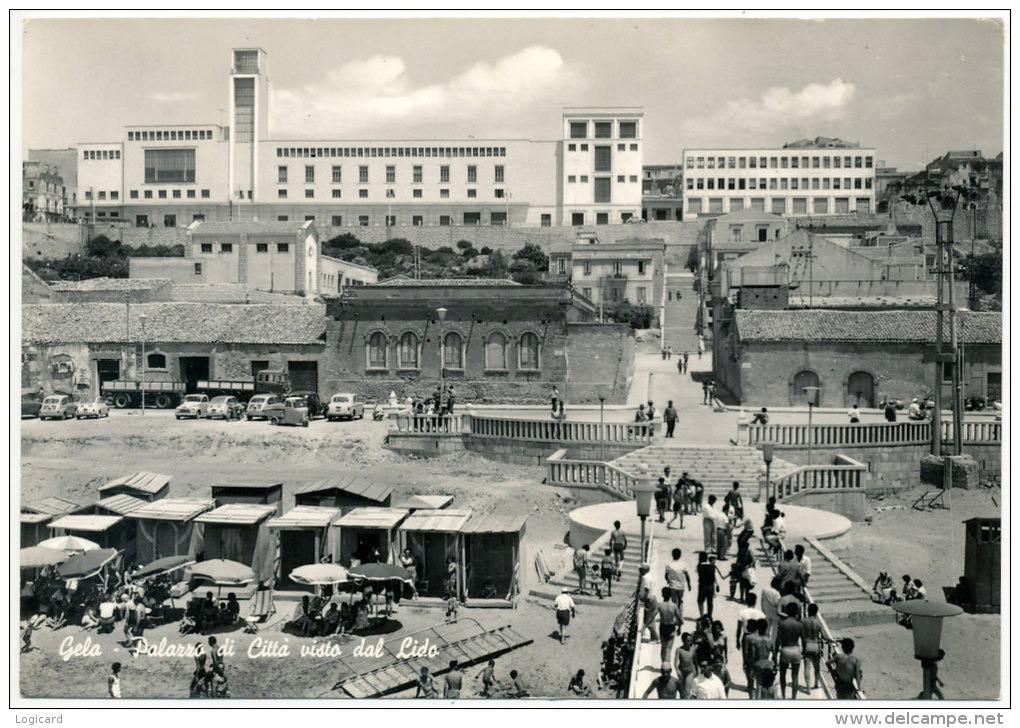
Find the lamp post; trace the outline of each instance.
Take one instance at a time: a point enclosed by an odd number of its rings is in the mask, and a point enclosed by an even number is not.
[[[924,662],[940,660],[940,646],[943,618],[959,615],[963,611],[961,607],[949,603],[912,600],[892,604],[893,608],[898,612],[910,615],[914,644],[915,658],[922,661],[923,687],[920,697],[930,699],[932,695],[931,675]]]
[[[145,400],[146,394],[145,384],[147,363],[145,349],[145,341],[146,335],[145,326],[148,317],[142,313],[139,317],[141,328],[141,392],[142,414],[144,417],[146,406]]]
[[[774,445],[771,443],[762,443],[762,454],[766,467],[765,496],[767,499],[770,485],[770,473],[771,463],[774,458]],[[777,493],[772,494],[778,502]]]
[[[443,334],[443,323],[448,310],[444,307],[441,307],[436,310],[439,322],[439,368],[440,390],[440,413],[436,413],[441,415],[443,398],[445,358]]]
[[[646,528],[645,523],[651,512],[651,507],[652,497],[656,490],[655,486],[647,482],[643,482],[635,486],[634,491],[638,516],[639,516],[641,524],[640,537],[640,548],[639,557],[642,562],[646,559],[645,548],[645,540]]]
[[[813,407],[818,405],[818,398],[819,386],[810,385],[803,387],[807,397],[809,411],[808,432],[808,465],[812,465],[813,438]]]
[[[605,462],[604,453],[604,409],[605,393],[600,386],[598,396],[600,404],[600,417],[599,440],[599,460],[603,463]]]

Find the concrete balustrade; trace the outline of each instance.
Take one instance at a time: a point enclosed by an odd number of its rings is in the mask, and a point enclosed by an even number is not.
[[[750,445],[754,446],[769,442],[777,447],[836,446],[865,446],[918,445],[931,442],[931,422],[900,422],[896,423],[852,424],[824,424],[811,426],[782,424],[749,426]],[[962,425],[963,443],[968,444],[1001,443],[1001,423],[992,421],[964,421]],[[942,422],[943,440],[953,440],[951,422]]]
[[[643,446],[651,442],[650,427],[626,423],[608,422],[603,424],[586,421],[557,421],[549,419],[535,420],[479,416],[474,414],[471,418],[470,433],[475,437],[491,437],[515,439],[536,442],[581,443],[622,443]]]

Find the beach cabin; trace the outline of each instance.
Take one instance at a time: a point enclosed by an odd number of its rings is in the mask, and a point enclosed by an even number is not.
[[[519,592],[518,580],[521,573],[521,546],[525,534],[527,517],[523,515],[496,514],[480,515],[475,514],[461,529],[464,545],[464,563],[465,599],[510,599]]]
[[[350,511],[334,524],[334,529],[339,529],[340,537],[340,563],[346,566],[351,566],[353,562],[366,563],[374,561],[372,554],[378,549],[380,556],[379,561],[385,563],[395,563],[399,549],[398,527],[410,513],[404,509],[373,507],[360,507]]]
[[[125,516],[141,507],[148,505],[149,501],[124,493],[104,497],[94,503],[79,508],[74,511],[74,515]],[[126,520],[116,526],[123,532],[122,544],[116,547],[124,552],[123,559],[126,564],[132,564],[137,559],[137,522]]]
[[[421,510],[409,515],[399,527],[402,547],[409,549],[416,563],[419,582],[417,586],[419,594],[428,597],[444,597],[447,593],[448,565],[451,559],[456,560],[458,578],[457,591],[463,595],[463,563],[461,530],[471,517],[470,511],[446,509],[442,510]]]
[[[340,508],[344,515],[355,508],[367,506],[386,507],[390,506],[393,486],[367,475],[358,473],[329,479],[310,482],[299,488],[295,493],[295,505],[308,505]]]
[[[971,586],[973,602],[963,606],[971,613],[999,613],[1001,609],[1001,555],[1002,527],[1000,518],[976,517],[965,521],[965,549],[964,574]]]
[[[120,494],[126,494],[150,502],[164,498],[168,495],[171,476],[142,471],[116,479],[107,483],[99,488],[100,497],[105,498]]]
[[[318,563],[327,555],[334,563],[338,562],[339,547],[336,529],[330,528],[341,515],[340,509],[316,506],[297,506],[281,516],[268,520],[267,527],[278,536],[279,564],[277,583],[279,588],[294,590],[311,590],[312,587],[291,582],[289,575],[294,569],[305,565]]]
[[[194,522],[199,515],[215,508],[215,501],[199,499],[165,498],[132,511],[127,516],[137,524],[137,558],[139,563],[146,564],[157,559],[170,556],[185,556],[196,560],[201,557],[203,548],[202,539],[204,528]]]
[[[282,515],[283,483],[278,481],[231,483],[211,485],[211,494],[218,506],[234,503],[265,505],[275,505],[277,516]]]
[[[204,560],[217,559],[233,560],[251,567],[260,582],[273,578],[275,569],[276,543],[267,525],[269,519],[277,514],[277,506],[243,503],[229,503],[195,517],[195,522],[204,525]]]
[[[79,504],[59,497],[51,497],[22,504],[21,511],[20,548],[25,548],[33,546],[50,537],[48,525],[55,517],[73,512],[79,508]]]
[[[436,510],[443,509],[449,506],[453,500],[453,496],[449,495],[412,495],[392,505],[393,508],[398,508],[405,509],[411,512],[422,510]]]
[[[72,535],[93,541],[103,548],[112,548],[123,551],[123,563],[130,564],[134,562],[136,557],[135,540],[136,524],[127,520],[121,515],[71,514],[62,516],[51,521],[48,527],[52,532],[52,536]]]

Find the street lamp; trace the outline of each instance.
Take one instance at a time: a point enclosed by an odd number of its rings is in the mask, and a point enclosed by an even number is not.
[[[924,661],[935,661],[939,659],[942,624],[943,618],[959,615],[963,610],[959,606],[943,602],[934,602],[918,600],[911,600],[892,604],[893,608],[898,612],[910,615],[914,644],[915,658],[922,661],[923,681],[923,690],[920,697],[931,698],[931,677],[928,670],[924,665]]]
[[[768,496],[770,484],[770,472],[771,464],[774,458],[774,445],[771,443],[762,443],[762,456],[766,466],[765,496]],[[778,500],[777,494],[773,492],[773,496]]]
[[[148,316],[142,313],[139,317],[141,328],[141,392],[142,414],[144,417],[146,406],[145,399],[146,395],[145,378],[147,365],[145,349],[145,342],[146,334],[145,327]]]
[[[599,387],[598,392],[598,396],[600,404],[600,417],[599,440],[599,461],[605,463],[604,452],[604,403],[606,396],[602,387]]]
[[[639,559],[643,562],[646,558],[645,549],[645,523],[651,512],[652,495],[657,491],[656,487],[645,480],[634,487],[634,493],[636,502],[637,512],[641,522]]]
[[[812,421],[813,409],[818,403],[818,398],[819,386],[810,385],[803,388],[807,396],[807,401],[809,410],[808,435],[808,465],[812,465],[813,436]]]
[[[439,367],[440,389],[440,410],[439,414],[441,415],[442,409],[444,382],[445,353],[444,349],[445,343],[443,339],[443,323],[448,310],[444,307],[440,307],[436,311],[439,321]]]

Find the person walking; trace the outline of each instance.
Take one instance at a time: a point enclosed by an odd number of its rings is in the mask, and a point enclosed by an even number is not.
[[[670,486],[666,481],[665,477],[659,476],[655,494],[655,500],[659,523],[665,522],[665,515],[670,503]]]
[[[120,677],[121,667],[122,667],[120,662],[113,662],[111,669],[111,673],[108,678],[108,694],[110,698],[118,699],[122,698]]]
[[[734,515],[737,520],[743,520],[744,516],[744,507],[741,495],[739,491],[740,485],[738,481],[733,481],[731,490],[726,495],[723,502],[730,507]]]
[[[666,664],[671,663],[674,641],[682,620],[677,604],[671,600],[671,591],[669,587],[662,587],[662,600],[656,605],[659,619],[660,641],[660,661]]]
[[[823,638],[823,630],[821,621],[818,615],[818,605],[810,602],[807,606],[807,616],[801,619],[804,630],[804,677],[807,690],[819,689],[820,685],[821,653],[821,642]],[[812,672],[814,677],[814,686],[811,680]]]
[[[707,504],[702,511],[703,521],[703,538],[704,551],[707,553],[714,553],[717,547],[717,528],[724,518],[720,512],[714,507],[717,500],[716,495],[709,495]]]
[[[836,698],[840,700],[851,700],[856,698],[856,690],[862,688],[862,669],[860,657],[853,654],[855,646],[854,640],[850,638],[844,638],[839,641],[843,653],[835,655],[833,660],[834,664],[833,669]]]
[[[624,559],[624,553],[627,547],[627,540],[626,535],[622,532],[620,521],[614,521],[614,529],[610,537],[610,544],[615,562],[615,566],[618,571],[620,564]]]
[[[686,374],[688,370],[689,353],[685,351],[683,355],[683,368],[682,373]]]
[[[443,698],[452,699],[460,698],[463,680],[463,674],[459,669],[457,660],[451,660],[449,664],[449,670],[444,677],[443,694]]]
[[[802,588],[807,586],[811,575],[811,559],[805,554],[805,547],[801,544],[797,544],[794,549],[796,559],[801,565],[801,576]]]
[[[561,594],[554,599],[558,628],[559,638],[561,645],[565,643],[566,635],[566,628],[569,624],[571,617],[576,615],[576,607],[574,602],[569,593],[569,587],[563,587]]]
[[[491,696],[492,688],[495,682],[494,674],[495,666],[495,661],[490,659],[485,668],[476,675],[474,680],[482,679],[483,686],[480,695],[487,698]]]
[[[696,648],[693,643],[691,633],[684,632],[681,636],[681,645],[675,650],[674,661],[674,666],[680,682],[681,697],[688,700],[693,684],[693,679],[697,672]]]
[[[686,591],[691,589],[691,580],[688,567],[682,560],[682,549],[673,547],[671,554],[672,560],[666,564],[664,575],[669,592],[669,599],[677,605],[680,616],[680,625],[683,621],[683,600]]]
[[[678,357],[677,368],[678,366],[678,374],[682,376],[684,372],[684,362],[682,357]]]
[[[856,424],[860,422],[860,412],[857,404],[854,404],[848,411],[848,416],[851,424]]]
[[[685,487],[682,478],[674,485],[672,496],[672,503],[673,517],[667,525],[667,529],[672,529],[672,523],[679,518],[680,522],[680,529],[684,529],[684,513],[687,507]]]
[[[715,576],[722,576],[714,560],[710,558],[708,553],[703,551],[699,555],[699,563],[697,567],[698,583],[698,595],[697,599],[699,612],[699,616],[707,615],[710,619],[713,614],[714,597],[719,588]]]
[[[792,603],[787,605],[785,613],[777,626],[776,653],[778,657],[780,685],[780,691],[782,699],[786,699],[786,676],[788,668],[791,673],[791,699],[796,699],[798,690],[798,676],[804,652],[805,632],[804,627],[798,618],[799,611],[797,605]]]
[[[589,565],[590,545],[584,544],[581,549],[575,550],[573,557],[573,568],[578,577],[578,593],[584,595],[585,591],[587,576]]]
[[[667,407],[664,412],[663,416],[666,426],[665,438],[673,438],[676,424],[678,420],[678,415],[672,400],[669,400]]]
[[[709,388],[709,380],[705,379],[702,383],[703,395],[703,400],[702,404],[708,404],[709,402],[708,396]]]
[[[663,662],[661,666],[659,676],[651,683],[643,694],[641,699],[647,699],[654,690],[658,699],[677,699],[680,695],[680,681],[672,675],[672,668],[670,662]]]
[[[884,407],[884,415],[886,422],[895,423],[897,419],[897,413],[895,405],[892,401],[887,400]]]
[[[611,598],[612,583],[619,570],[615,560],[615,555],[609,547],[607,547],[601,560],[600,569],[601,586],[599,591],[605,590],[607,598]]]
[[[692,698],[703,700],[721,700],[726,699],[725,687],[721,679],[714,673],[711,661],[703,661],[700,666],[702,671],[694,680],[694,685]]]
[[[704,352],[705,348],[703,337],[699,335],[698,338],[698,357],[700,361]]]
[[[660,642],[660,637],[655,626],[655,621],[658,614],[658,608],[659,602],[657,597],[648,585],[643,584],[640,591],[640,600],[644,610],[643,616],[644,626],[649,632],[649,643]]]
[[[781,596],[779,589],[780,581],[778,577],[774,577],[768,586],[762,589],[761,598],[761,608],[765,615],[768,627],[767,636],[771,644],[775,640],[776,630],[779,620],[779,615],[778,606]]]
[[[423,665],[416,683],[416,689],[415,698],[434,698],[437,694],[434,678],[429,673],[429,668]]]

